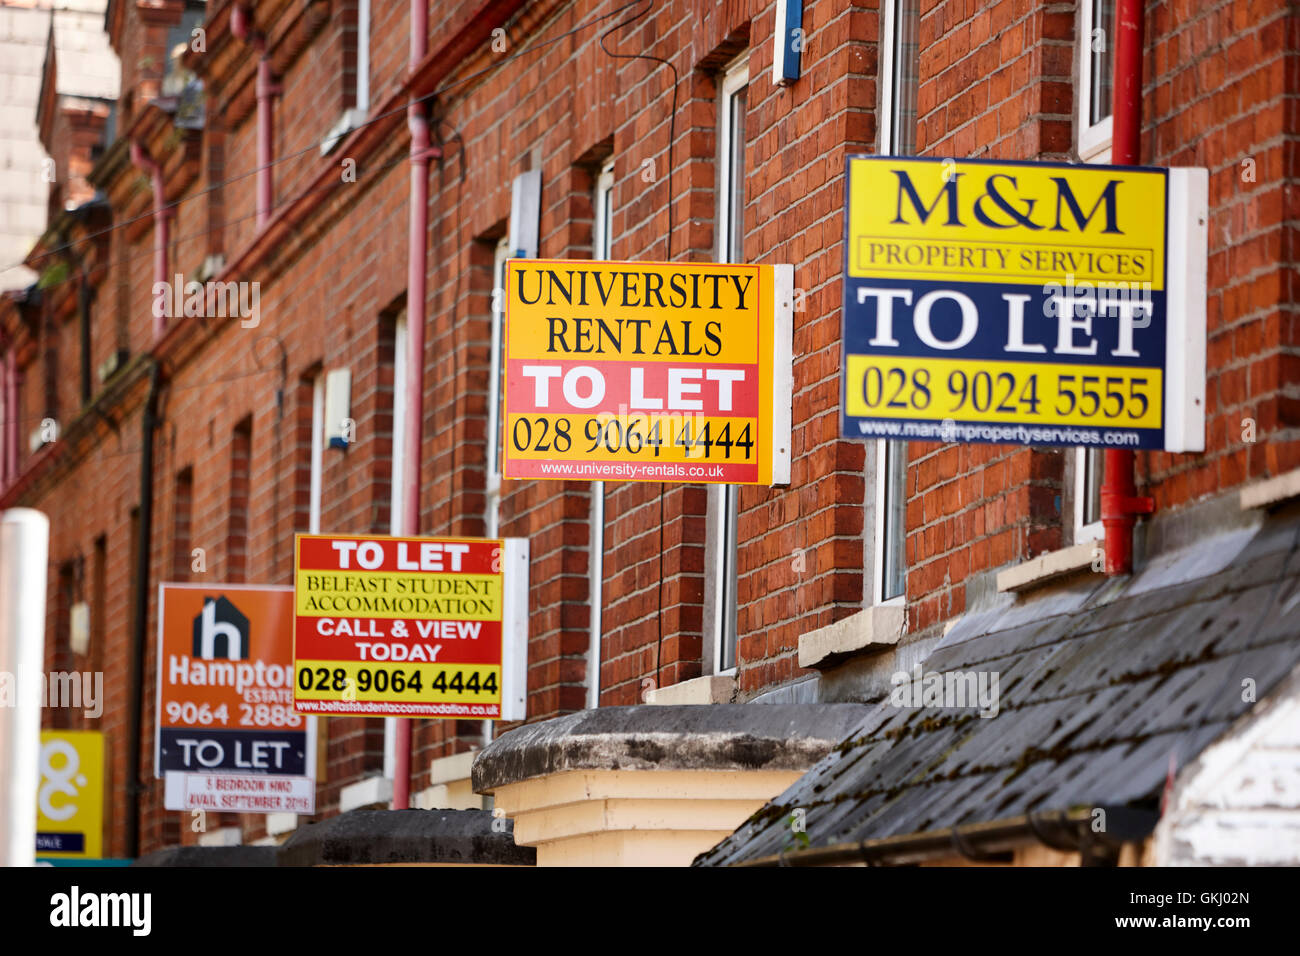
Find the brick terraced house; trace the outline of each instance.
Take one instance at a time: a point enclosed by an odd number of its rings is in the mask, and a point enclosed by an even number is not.
[[[1300,570],[1292,561],[1300,526],[1300,338],[1295,231],[1300,29],[1293,7],[1273,0],[1160,0],[1146,3],[1138,144],[1141,165],[1203,167],[1209,174],[1204,453],[1136,452],[1133,479],[1153,509],[1136,524],[1132,573],[1103,573],[1102,453],[1083,449],[840,437],[846,160],[855,154],[1107,164],[1114,144],[1113,0],[466,0],[425,5],[373,0],[110,0],[102,26],[122,71],[111,119],[47,91],[33,120],[60,173],[46,230],[24,262],[41,280],[0,300],[0,506],[36,508],[50,516],[46,669],[105,672],[103,716],[47,710],[47,725],[102,729],[108,744],[107,856],[137,856],[180,847],[290,843],[294,862],[322,862],[302,842],[390,803],[399,766],[397,721],[353,716],[319,717],[317,815],[212,814],[197,833],[188,814],[167,810],[152,765],[159,582],[292,584],[295,532],[398,533],[408,506],[411,342],[421,343],[417,524],[420,534],[527,538],[531,550],[526,723],[416,719],[408,782],[414,807],[505,815],[536,863],[1018,862],[1039,863],[1300,862],[1300,792],[1284,770],[1295,763]],[[502,285],[510,258],[787,264],[794,266],[791,480],[777,487],[502,479]],[[946,706],[896,706],[896,673],[995,674],[995,716]],[[236,283],[244,308],[194,316],[159,307],[156,283]],[[348,437],[334,442],[326,395],[344,395]],[[795,10],[797,67],[774,62]],[[73,640],[73,612],[89,615],[88,640]]]

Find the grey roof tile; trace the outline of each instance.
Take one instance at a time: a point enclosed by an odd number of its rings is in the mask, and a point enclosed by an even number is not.
[[[1254,700],[1262,699],[1300,660],[1300,519],[1275,515],[1255,527],[1221,534],[1159,559],[1129,581],[1087,577],[1071,586],[1016,600],[1001,595],[990,610],[971,613],[952,628],[923,664],[924,673],[995,671],[999,680],[999,713],[982,719],[973,708],[895,706],[887,699],[866,716],[825,758],[727,839],[697,859],[697,865],[726,865],[775,854],[792,844],[785,821],[793,807],[804,807],[811,847],[949,829],[953,826],[1091,806],[1156,806],[1172,759],[1184,766],[1253,704],[1242,683],[1253,680]]]

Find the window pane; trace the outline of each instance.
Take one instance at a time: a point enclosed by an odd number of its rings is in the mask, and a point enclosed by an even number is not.
[[[612,218],[612,190],[605,190],[602,197],[601,209],[602,223],[601,247],[598,251],[598,258],[609,259],[611,254]]]
[[[730,194],[727,213],[729,218],[727,260],[736,263],[743,261],[743,222],[745,159],[745,116],[747,100],[747,88],[742,88],[732,95],[730,110],[730,137],[731,159]]]
[[[725,489],[723,512],[723,551],[725,566],[723,576],[723,590],[721,608],[722,651],[720,669],[725,670],[737,665],[737,608],[738,598],[736,558],[737,552],[738,495],[736,486],[727,485]]]
[[[494,474],[499,474],[501,470],[500,451],[505,430],[503,418],[504,378],[505,310],[506,262],[509,254],[504,239],[497,248],[494,264],[494,291],[492,298],[494,336],[494,352],[496,379],[493,392],[490,398],[495,416],[496,433],[491,438],[492,443],[488,451],[489,470]],[[495,290],[501,290],[499,295]]]
[[[1104,451],[1096,449],[1089,449],[1085,451],[1084,462],[1085,472],[1084,479],[1083,524],[1090,524],[1101,520],[1100,498],[1104,457]]]
[[[917,118],[916,111],[917,89],[919,75],[917,34],[919,17],[919,0],[896,0],[895,10],[896,28],[894,55],[892,110],[891,125],[894,141],[889,145],[893,155],[911,155],[915,152]]]
[[[905,522],[907,451],[906,443],[890,441],[885,446],[883,474],[878,479],[884,482],[883,500],[882,585],[881,601],[904,594]]]
[[[1090,0],[1092,31],[1089,39],[1091,63],[1090,67],[1091,79],[1089,125],[1095,125],[1113,114],[1113,54],[1115,7],[1114,0]]]

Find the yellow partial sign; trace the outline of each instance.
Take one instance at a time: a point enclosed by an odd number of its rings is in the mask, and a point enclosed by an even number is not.
[[[891,276],[960,282],[1039,284],[1073,277],[1075,283],[1149,283],[1152,291],[1164,290],[1166,189],[1164,171],[1087,165],[1010,164],[896,159],[857,165],[849,200],[850,238],[848,274],[855,277]]]
[[[104,743],[102,733],[97,731],[42,730],[41,737],[37,802],[37,857],[97,859],[103,857],[104,773]]]
[[[503,476],[510,479],[679,481],[692,483],[781,484],[789,482],[793,272],[789,266],[522,260],[510,260],[506,274],[505,401],[498,434],[503,448]]]

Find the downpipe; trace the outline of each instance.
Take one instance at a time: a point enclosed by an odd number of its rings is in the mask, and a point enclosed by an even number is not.
[[[1112,126],[1112,163],[1118,165],[1140,165],[1140,139],[1142,98],[1143,0],[1118,0],[1116,12],[1114,99]],[[1134,478],[1135,452],[1123,449],[1105,449],[1100,507],[1104,531],[1105,572],[1109,577],[1131,573],[1133,560],[1133,534],[1137,515],[1154,513],[1154,500],[1147,496],[1138,496]]]

